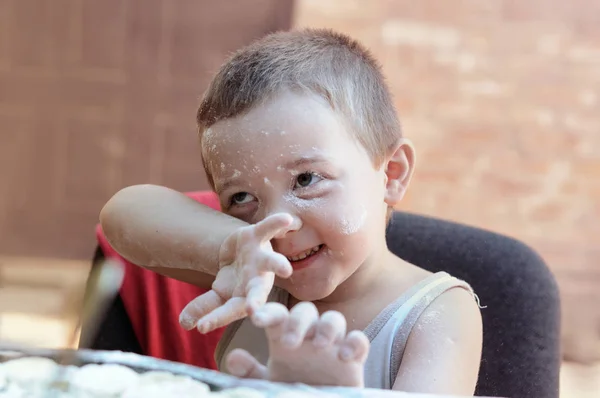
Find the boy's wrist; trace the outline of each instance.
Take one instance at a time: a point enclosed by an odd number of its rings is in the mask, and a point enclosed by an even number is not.
[[[237,230],[229,235],[222,243],[219,250],[218,267],[218,272],[224,267],[232,264],[235,260],[237,245],[237,237],[236,235],[240,232]]]

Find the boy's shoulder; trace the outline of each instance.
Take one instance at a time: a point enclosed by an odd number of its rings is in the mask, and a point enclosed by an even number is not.
[[[481,328],[481,314],[477,296],[468,283],[445,272],[430,272],[419,267],[407,263],[402,277],[403,283],[398,283],[394,289],[394,277],[390,275],[390,282],[387,286],[387,292],[381,292],[381,296],[387,296],[386,312],[412,312],[413,322],[413,330],[425,331],[426,334],[440,332],[443,328],[447,332],[453,331],[463,336],[465,334],[460,330],[465,327],[469,330],[476,331]]]
[[[410,329],[402,351],[394,353],[401,356],[396,381],[397,387],[401,388],[406,385],[425,385],[433,380],[440,385],[446,385],[461,391],[473,388],[476,382],[481,359],[483,340],[483,329],[481,313],[476,297],[468,285],[458,282],[456,286],[445,290],[429,303],[419,315]],[[412,374],[409,381],[406,376],[408,373]]]
[[[482,324],[481,312],[473,292],[463,288],[457,287],[448,290],[438,296],[423,312],[420,318],[417,322],[418,329],[422,329],[426,326],[436,328],[444,328],[449,332],[463,329],[464,326],[475,327]]]

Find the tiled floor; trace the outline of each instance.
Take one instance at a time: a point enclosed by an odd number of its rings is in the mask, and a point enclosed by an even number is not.
[[[88,271],[88,264],[83,262],[27,259],[10,259],[0,257],[0,341],[38,346],[59,348],[68,346],[73,326],[72,307],[72,299],[80,293]],[[564,363],[561,375],[561,398],[596,398],[600,389],[600,364],[593,366],[585,366],[572,363]]]

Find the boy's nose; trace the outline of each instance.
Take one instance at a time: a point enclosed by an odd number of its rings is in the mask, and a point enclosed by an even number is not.
[[[301,219],[298,215],[293,212],[291,212],[287,209],[278,208],[273,210],[266,213],[264,218],[268,217],[272,215],[279,214],[283,213],[288,214],[292,217],[292,222],[285,233],[283,233],[276,237],[276,239],[280,239],[286,236],[287,234],[301,230],[303,224]]]
[[[300,218],[297,216],[293,214],[291,214],[293,219],[292,223],[289,228],[288,232],[294,232],[300,230],[302,226],[302,222]]]
[[[298,216],[291,213],[285,213],[292,216],[292,222],[288,229],[287,229],[285,233],[283,233],[278,236],[276,236],[276,239],[280,239],[285,237],[286,235],[300,230],[302,226],[302,222],[300,218]],[[274,214],[276,213],[272,213],[270,214]]]

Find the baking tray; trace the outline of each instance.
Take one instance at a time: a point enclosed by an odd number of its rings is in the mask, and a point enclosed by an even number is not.
[[[287,392],[305,393],[301,396],[340,397],[339,393],[325,389],[311,387],[303,384],[293,384],[275,383],[262,380],[241,379],[221,372],[205,369],[181,363],[130,353],[118,351],[52,349],[36,348],[28,348],[0,345],[0,362],[26,357],[44,357],[58,361],[66,355],[70,360],[69,365],[80,366],[88,364],[117,364],[129,367],[140,373],[148,371],[166,371],[178,375],[187,376],[207,384],[213,392],[239,387],[246,387],[255,389],[263,393],[268,397],[275,397]],[[360,393],[356,395],[351,392],[350,396],[363,396]],[[341,396],[349,396],[346,392]]]

